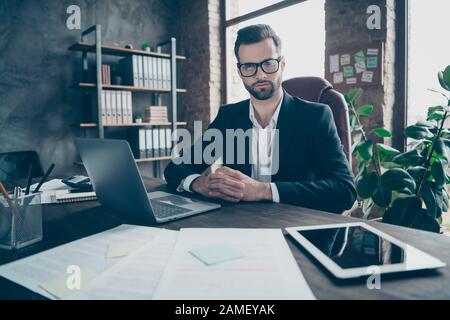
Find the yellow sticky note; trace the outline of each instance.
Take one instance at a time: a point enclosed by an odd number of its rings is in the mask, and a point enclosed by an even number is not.
[[[68,274],[63,277],[38,285],[43,289],[55,297],[61,299],[67,296],[76,292],[76,291],[81,289],[94,278],[96,277],[96,273],[88,269],[80,269],[80,280],[76,281],[73,274]]]
[[[108,258],[113,258],[126,256],[128,255],[143,245],[146,242],[143,240],[135,240],[133,241],[126,241],[114,243],[109,244],[107,249],[106,256]]]

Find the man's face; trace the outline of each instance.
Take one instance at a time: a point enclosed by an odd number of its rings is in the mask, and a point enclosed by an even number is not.
[[[285,64],[284,58],[280,61],[279,70],[275,73],[269,74],[263,71],[259,65],[257,72],[254,76],[246,77],[242,76],[238,69],[237,71],[242,80],[245,87],[250,94],[255,98],[259,100],[266,100],[271,98],[280,87]],[[249,63],[260,63],[268,59],[276,59],[280,58],[279,54],[273,40],[269,38],[263,41],[253,44],[242,44],[239,48],[239,52],[240,64]]]

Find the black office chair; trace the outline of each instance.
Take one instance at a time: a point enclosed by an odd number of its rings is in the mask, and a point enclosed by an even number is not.
[[[14,180],[19,179],[26,179],[28,175],[30,165],[34,166],[33,167],[33,178],[43,176],[44,174],[41,162],[38,154],[34,151],[17,151],[13,152],[0,153],[0,181],[4,182],[7,189],[12,185]]]

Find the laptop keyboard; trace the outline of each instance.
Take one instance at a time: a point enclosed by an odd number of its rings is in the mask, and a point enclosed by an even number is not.
[[[159,218],[163,218],[175,215],[180,214],[191,211],[192,210],[181,207],[173,205],[158,201],[153,200],[151,203],[154,214]]]

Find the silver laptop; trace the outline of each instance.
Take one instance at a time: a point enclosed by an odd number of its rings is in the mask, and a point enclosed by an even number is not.
[[[75,139],[75,143],[87,172],[91,180],[99,202],[103,205],[126,214],[153,222],[161,223],[193,215],[220,208],[219,204],[202,201],[159,191],[147,193],[146,189],[138,169],[128,142],[121,140],[97,139]]]

